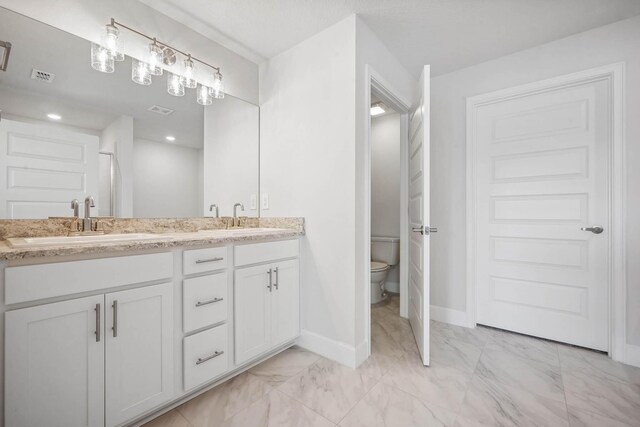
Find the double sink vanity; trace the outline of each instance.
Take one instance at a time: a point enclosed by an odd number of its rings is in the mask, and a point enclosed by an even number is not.
[[[9,237],[0,226],[5,239],[0,242],[0,279],[4,328],[4,426],[82,425],[91,426],[139,425],[164,410],[177,405],[292,345],[299,334],[299,238],[304,235],[303,219],[250,219],[244,228],[224,228],[224,219],[197,218],[180,220],[117,219],[107,224],[108,232],[102,235],[43,235],[52,231]],[[11,221],[19,227],[56,227],[53,220]],[[58,219],[60,228],[67,225]]]

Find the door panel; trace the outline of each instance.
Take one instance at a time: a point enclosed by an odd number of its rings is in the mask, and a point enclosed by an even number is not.
[[[429,213],[430,205],[429,191],[430,187],[430,89],[430,66],[425,66],[420,79],[420,102],[412,109],[409,120],[409,227],[413,230],[424,227],[428,230],[430,217]],[[413,231],[410,234],[409,249],[409,320],[424,364],[429,365],[429,295],[430,291],[429,282],[429,237],[428,232],[424,234]]]
[[[113,426],[121,423],[157,406],[171,399],[173,395],[173,287],[172,283],[157,285],[108,294],[106,298],[106,415],[106,426]]]
[[[271,346],[275,347],[298,336],[299,332],[299,275],[298,260],[291,260],[277,263],[272,266],[274,270],[274,288],[271,299],[271,312],[272,332]]]
[[[91,427],[104,425],[104,296],[101,295],[6,312],[5,319],[5,426]],[[99,338],[95,331],[101,332]]]
[[[235,270],[234,293],[234,312],[235,360],[236,366],[270,349],[271,335],[271,318],[270,314],[271,294],[269,277],[270,265],[262,265]]]
[[[607,307],[608,257],[608,191],[607,172],[610,119],[608,82],[600,81],[561,87],[538,93],[526,93],[480,106],[473,112],[476,150],[476,187],[477,323],[601,350],[608,349]],[[603,225],[606,231],[597,235],[579,229],[591,225]]]

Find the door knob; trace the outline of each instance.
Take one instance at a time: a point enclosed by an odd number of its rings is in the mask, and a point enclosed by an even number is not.
[[[599,234],[603,232],[604,230],[605,229],[601,226],[593,226],[589,227],[581,227],[582,232],[583,231],[587,231],[591,232],[595,234]]]

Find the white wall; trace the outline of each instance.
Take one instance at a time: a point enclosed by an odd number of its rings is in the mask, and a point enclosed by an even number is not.
[[[354,319],[355,213],[354,209],[355,125],[355,17],[351,16],[264,63],[260,65],[261,145],[261,192],[270,195],[270,209],[260,213],[266,217],[289,216],[305,216],[306,237],[301,240],[301,308],[303,335],[301,345],[354,367],[355,324]]]
[[[115,216],[120,217],[132,217],[133,213],[133,118],[130,116],[121,116],[104,129],[101,135],[100,142],[100,151],[114,153],[115,171]],[[100,176],[107,176],[105,173]]]
[[[28,0],[0,0],[1,6],[51,25],[88,40],[99,42],[105,26],[112,17],[126,25],[145,32],[179,48],[220,67],[224,76],[225,92],[257,104],[258,98],[258,66],[253,63],[172,19],[135,0]],[[123,30],[122,35],[125,42],[125,54],[138,58],[143,58],[146,41]],[[210,84],[212,72],[200,66],[197,76],[198,80]],[[175,66],[176,72],[183,62],[179,61]]]
[[[401,170],[400,129],[400,116],[396,113],[392,113],[372,118],[371,125],[371,236],[400,237],[400,176]],[[391,292],[399,293],[399,264],[391,268],[384,287]]]
[[[200,203],[201,195],[198,181],[199,169],[200,149],[141,139],[135,139],[133,146],[133,217],[183,218],[200,216]]]
[[[238,216],[258,217],[257,195],[259,182],[259,107],[239,99],[227,96],[222,100],[218,100],[204,109],[203,192],[203,216],[210,216],[209,208],[211,204],[217,204],[220,216],[232,216],[234,203],[243,203],[245,211],[238,210]],[[251,202],[252,195],[257,201],[252,209]]]
[[[465,205],[465,142],[466,98],[471,96],[622,61],[626,61],[626,102],[627,180],[628,188],[626,233],[627,237],[628,281],[628,343],[640,345],[640,263],[634,261],[640,258],[640,215],[640,193],[636,190],[640,184],[640,169],[636,166],[640,161],[640,100],[640,16],[576,35],[435,78],[431,80],[432,98],[432,223],[439,228],[439,236],[447,238],[432,240],[432,303],[439,306],[466,311],[465,210],[460,208]]]

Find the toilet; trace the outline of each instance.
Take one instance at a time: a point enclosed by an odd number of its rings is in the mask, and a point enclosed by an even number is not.
[[[399,245],[400,239],[396,237],[371,237],[371,275],[371,304],[375,304],[382,301],[386,298],[386,293],[384,287],[385,282],[389,273],[390,268],[399,263]]]

